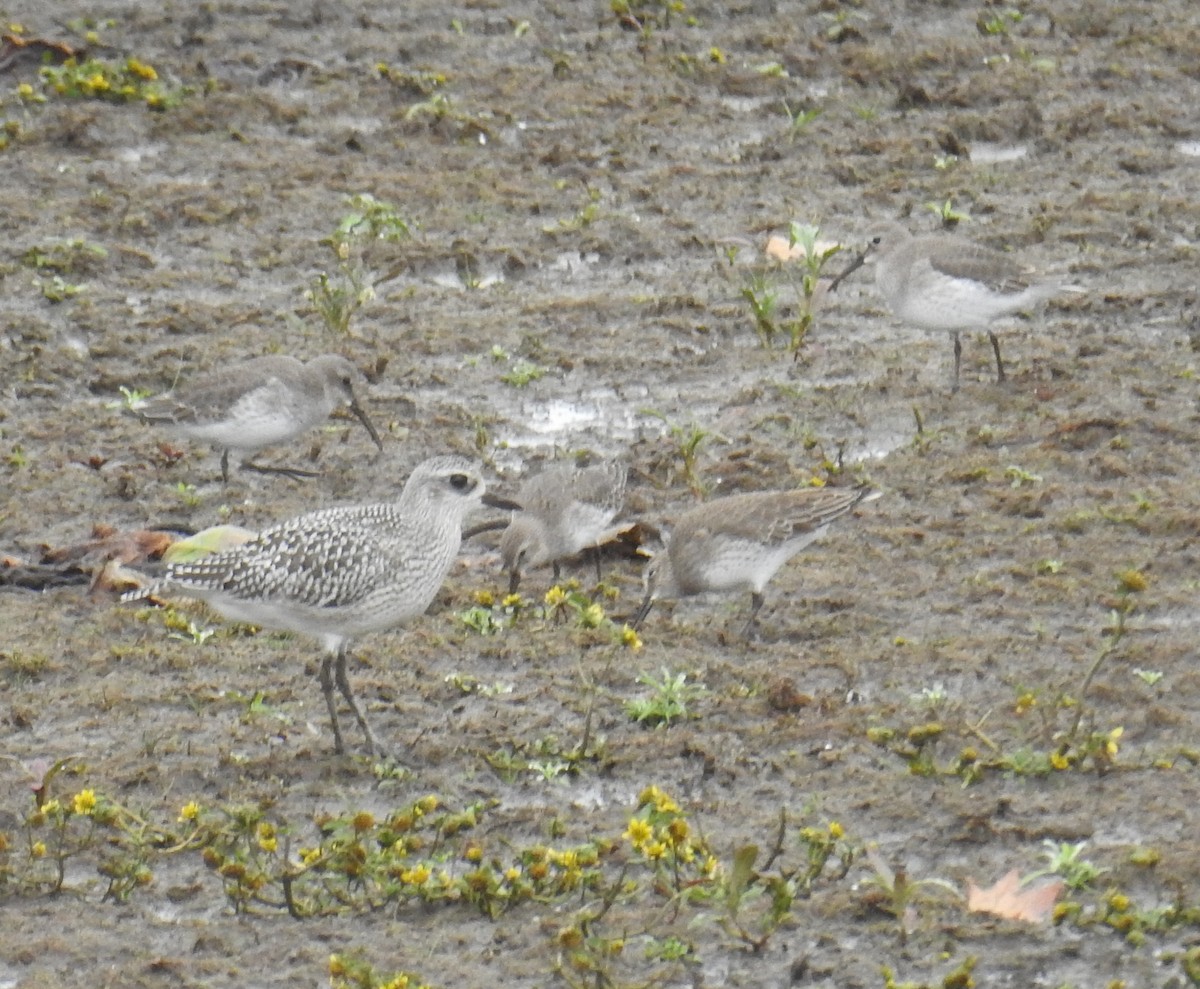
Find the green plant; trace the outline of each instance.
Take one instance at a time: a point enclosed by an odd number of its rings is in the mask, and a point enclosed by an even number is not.
[[[961,902],[961,894],[953,883],[937,877],[914,879],[909,877],[905,868],[899,865],[894,868],[884,861],[875,849],[868,849],[866,857],[873,871],[861,884],[868,890],[868,904],[896,918],[902,943],[906,943],[911,924],[921,905],[935,905],[946,901]]]
[[[1081,856],[1088,842],[1070,843],[1057,843],[1050,839],[1043,840],[1044,850],[1042,854],[1048,863],[1045,868],[1034,872],[1023,880],[1026,883],[1046,875],[1059,875],[1072,890],[1079,890],[1091,885],[1102,875],[1111,870],[1099,867]]]
[[[669,435],[675,444],[676,453],[681,463],[683,478],[694,494],[701,495],[706,489],[699,477],[697,470],[700,448],[712,435],[694,421],[686,424],[670,422],[664,414],[650,409],[643,409],[642,414],[658,419],[666,425]]]
[[[792,110],[786,101],[781,101],[784,112],[789,122],[787,133],[788,140],[794,142],[798,136],[806,130],[809,124],[822,114],[824,110],[817,108]]]
[[[775,320],[778,296],[771,280],[763,273],[754,273],[750,275],[749,284],[743,287],[741,291],[742,296],[748,303],[755,326],[755,330],[764,346],[768,347],[772,346],[774,338],[778,331]]]
[[[1005,477],[1009,479],[1011,488],[1019,488],[1025,485],[1031,485],[1039,483],[1044,479],[1041,476],[1030,472],[1016,465],[1010,465],[1005,470]]]
[[[817,243],[820,231],[818,226],[792,223],[789,228],[789,245],[803,247],[804,257],[801,269],[801,292],[802,304],[799,318],[793,321],[791,328],[791,348],[795,356],[813,322],[813,304],[819,280],[825,265],[840,249],[840,244],[822,249]]]
[[[546,368],[530,362],[522,360],[514,364],[508,371],[501,375],[500,380],[506,384],[516,388],[521,388],[543,377],[548,372]]]
[[[146,399],[153,393],[148,390],[132,389],[125,386],[119,386],[119,390],[122,396],[122,401],[107,403],[106,408],[114,409],[123,408],[128,411],[136,412],[146,404]]]
[[[970,215],[966,212],[955,209],[951,200],[947,199],[944,203],[928,202],[924,204],[925,208],[939,216],[943,226],[952,227],[963,221],[970,220]]]
[[[44,298],[51,303],[59,303],[75,297],[87,290],[87,284],[74,284],[66,282],[60,275],[55,274],[50,279],[37,278],[33,280],[34,285],[39,288]]]
[[[175,486],[176,492],[185,506],[189,508],[196,508],[201,502],[201,498],[196,489],[195,485],[180,481]]]
[[[331,251],[335,261],[334,274],[323,271],[316,276],[305,295],[327,327],[337,334],[348,334],[353,315],[375,298],[376,287],[395,276],[397,268],[379,276],[370,266],[376,246],[381,243],[396,243],[411,236],[412,225],[400,216],[394,205],[364,192],[345,197],[350,209],[340,220],[331,234],[320,242]]]
[[[818,242],[820,231],[819,226],[792,222],[789,227],[788,243],[789,257],[798,260],[797,264],[786,263],[779,271],[787,272],[792,281],[796,302],[795,314],[785,319],[780,316],[778,291],[772,278],[761,272],[752,273],[741,294],[748,303],[759,339],[767,347],[772,346],[776,335],[787,333],[789,349],[796,358],[814,322],[814,305],[823,269],[829,260],[840,251],[840,244],[822,248]]]
[[[186,90],[165,88],[159,82],[158,74],[154,67],[131,56],[122,61],[88,58],[81,62],[76,58],[69,58],[57,65],[43,65],[39,71],[42,89],[40,94],[20,92],[23,99],[39,95],[44,98],[93,99],[120,103],[139,102],[152,109],[161,110],[176,107],[186,94]]]
[[[982,34],[992,36],[1006,36],[1012,27],[1020,23],[1024,17],[1023,13],[1015,8],[1006,8],[996,11],[987,10],[980,13],[976,22],[977,29]]]
[[[27,267],[50,270],[63,274],[92,269],[97,261],[107,258],[108,252],[103,246],[89,242],[81,238],[74,238],[52,241],[47,244],[34,246],[25,251],[21,258],[22,263]]]
[[[430,989],[430,986],[411,973],[402,971],[388,976],[379,975],[369,963],[364,960],[358,951],[332,953],[329,958],[329,975],[330,989]]]
[[[542,227],[545,234],[554,234],[566,232],[576,232],[589,226],[597,219],[600,211],[600,204],[602,195],[599,189],[588,186],[586,188],[587,200],[573,216],[567,219],[560,219],[554,224]]]
[[[636,678],[636,682],[650,689],[650,695],[632,699],[626,703],[626,713],[634,720],[656,726],[669,726],[672,721],[692,717],[688,707],[708,693],[703,684],[688,684],[686,672],[672,673],[664,667],[658,679],[652,674],[643,672]]]

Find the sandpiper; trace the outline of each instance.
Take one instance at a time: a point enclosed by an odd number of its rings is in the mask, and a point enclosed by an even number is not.
[[[998,382],[1006,379],[997,336],[989,326],[995,319],[1023,312],[1060,293],[1077,289],[1056,280],[1035,280],[1029,271],[1010,256],[961,238],[943,234],[913,236],[897,222],[886,222],[873,229],[866,249],[834,280],[831,290],[870,257],[875,257],[875,286],[897,317],[924,330],[949,332],[953,339],[955,360],[953,389],[958,391],[961,361],[960,331],[982,329],[988,334],[995,355]]]
[[[325,421],[336,407],[346,404],[362,423],[379,449],[384,448],[375,428],[356,398],[355,386],[363,377],[350,361],[340,355],[326,354],[304,363],[287,355],[267,355],[201,376],[175,392],[145,401],[136,411],[146,421],[168,423],[185,436],[210,443],[222,449],[222,479],[228,484],[230,450],[252,453],[271,445],[287,442]],[[243,468],[298,477],[314,476],[313,472],[292,468],[276,468],[245,462]]]
[[[637,629],[657,599],[751,589],[752,609],[742,636],[748,636],[764,602],[763,589],[782,565],[823,534],[829,525],[861,503],[878,497],[880,492],[863,487],[851,489],[812,488],[739,494],[718,498],[685,512],[677,521],[665,549],[655,554],[645,572],[645,597],[631,624]]]
[[[605,542],[617,533],[610,525],[623,504],[628,469],[622,462],[609,461],[582,468],[569,464],[553,465],[522,484],[514,500],[523,508],[514,514],[501,539],[500,551],[504,566],[510,572],[510,593],[516,593],[523,570],[551,563],[555,581],[560,577],[560,560]]]
[[[514,503],[487,496],[479,465],[460,456],[440,456],[422,462],[412,473],[395,503],[330,508],[302,515],[268,528],[251,541],[193,562],[171,565],[164,578],[121,599],[132,600],[173,593],[199,598],[230,619],[262,626],[304,633],[321,640],[325,651],[320,668],[320,682],[332,724],[335,752],[344,752],[334,693],[335,683],[365,735],[368,754],[382,751],[352,692],[346,673],[347,652],[351,638],[402,624],[422,614],[436,596],[460,547],[463,519],[481,503],[512,509]]]

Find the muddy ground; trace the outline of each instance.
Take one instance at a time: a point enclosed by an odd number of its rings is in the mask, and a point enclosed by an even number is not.
[[[0,74],[9,138],[0,187],[8,242],[0,249],[0,550],[21,559],[86,538],[92,527],[262,525],[321,505],[387,499],[419,459],[443,451],[477,452],[503,491],[545,460],[585,450],[630,461],[629,518],[670,519],[698,495],[866,480],[885,493],[776,577],[755,642],[738,641],[746,599],[690,602],[653,611],[638,653],[574,625],[535,620],[483,637],[456,617],[503,583],[488,539],[472,543],[428,617],[361,642],[351,676],[401,767],[333,755],[310,641],[240,630],[201,610],[187,614],[215,634],[202,644],[170,637],[163,618],[75,588],[0,591],[0,822],[12,848],[0,906],[0,985],[323,985],[330,953],[355,950],[382,972],[408,970],[435,985],[883,986],[886,977],[937,985],[972,956],[979,986],[1185,986],[1199,936],[1200,851],[1195,824],[1200,684],[1196,663],[1197,186],[1200,144],[1200,17],[1190,1],[1067,0],[1052,5],[784,2],[647,4],[620,18],[603,2],[80,4],[6,3],[0,16],[34,36],[80,45],[91,20],[98,57],[147,64],[184,99],[165,109],[54,96],[41,105],[17,94],[37,68],[18,58]],[[771,847],[785,811],[784,869],[803,861],[798,827],[840,825],[859,854],[843,877],[830,868],[755,952],[719,925],[721,903],[680,909],[643,882],[592,931],[626,944],[597,975],[572,970],[570,928],[597,900],[581,894],[519,904],[491,920],[467,905],[387,908],[301,922],[263,904],[239,917],[197,853],[154,858],[155,879],[122,903],[105,902],[94,851],[73,861],[64,893],[30,885],[28,763],[71,757],[49,792],[68,800],[83,787],[173,827],[182,804],[255,805],[302,833],[316,813],[387,812],[434,792],[452,807],[484,802],[483,852],[614,837],[613,865],[633,852],[619,839],[647,784],[669,792],[727,870],[738,846]],[[913,230],[935,229],[943,203],[970,215],[961,231],[1085,287],[1001,329],[1011,381],[995,384],[986,337],[967,335],[962,391],[950,394],[950,342],[895,323],[861,274],[822,307],[798,355],[761,344],[743,288],[778,291],[778,322],[796,315],[791,276],[767,263],[762,246],[793,219],[855,246],[873,219],[903,217]],[[314,461],[323,476],[307,483],[243,473],[222,488],[213,451],[175,441],[123,412],[121,387],[153,392],[221,363],[276,350],[303,356],[342,351],[375,377],[365,400],[388,442],[377,461],[364,431],[346,420],[270,456]],[[1087,843],[1080,855],[1108,872],[1068,896],[1083,912],[1053,927],[968,913],[923,886],[898,924],[863,849],[914,879],[981,882],[1046,866],[1044,842]],[[342,335],[323,325],[304,295],[322,269],[337,275],[326,239],[360,192],[393,204],[415,235],[369,248],[378,289]],[[626,715],[640,673],[665,668],[705,687],[683,722],[655,730]],[[607,560],[613,615],[631,612],[641,588],[637,561]],[[531,769],[579,746],[587,722],[589,748],[573,773]],[[933,721],[942,729],[922,747],[908,733]],[[692,477],[680,448],[702,432]],[[524,587],[535,604],[550,582],[542,572]],[[545,373],[517,386],[524,364]]]

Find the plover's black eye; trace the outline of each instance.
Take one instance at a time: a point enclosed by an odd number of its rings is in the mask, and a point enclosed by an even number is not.
[[[881,243],[882,237],[877,235],[877,236],[873,237],[871,242],[873,245],[877,246]]]
[[[471,480],[468,475],[457,473],[452,475],[449,480],[452,487],[456,490],[460,491],[469,490],[472,485]]]

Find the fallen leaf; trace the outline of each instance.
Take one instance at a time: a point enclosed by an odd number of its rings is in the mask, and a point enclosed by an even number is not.
[[[219,551],[229,549],[243,544],[256,537],[256,533],[244,528],[232,525],[218,525],[201,531],[190,537],[173,543],[162,554],[163,561],[169,563],[190,562]]]
[[[97,555],[104,561],[115,559],[122,563],[132,563],[161,556],[174,540],[169,533],[150,530],[134,530],[122,532],[107,524],[98,524],[93,527],[91,539],[63,547],[47,547],[43,549],[42,563],[57,563],[80,560]]]
[[[1055,880],[1021,890],[1018,870],[1013,869],[990,887],[981,889],[971,881],[967,881],[967,907],[970,912],[987,913],[1004,918],[1032,923],[1044,923],[1049,919],[1055,903],[1065,887],[1063,880]]]
[[[806,253],[803,245],[799,243],[791,244],[788,237],[776,234],[768,238],[765,248],[765,252],[768,257],[780,261],[803,261],[806,257]],[[823,254],[834,248],[843,246],[835,241],[822,241],[814,243],[814,251],[819,255]]]

